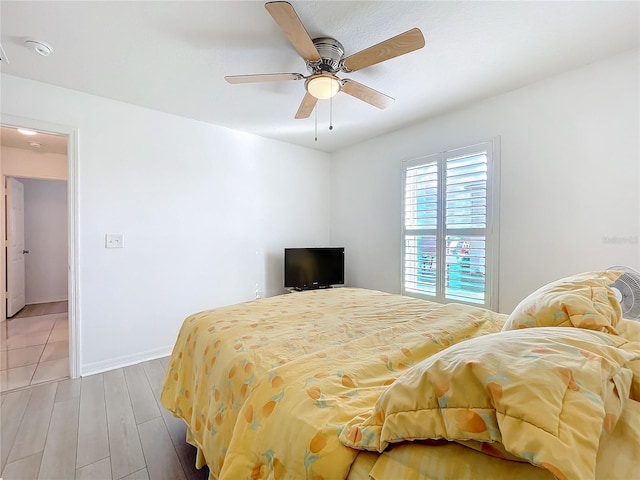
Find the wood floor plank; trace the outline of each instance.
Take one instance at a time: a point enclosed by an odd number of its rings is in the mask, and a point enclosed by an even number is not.
[[[78,436],[79,398],[75,397],[68,400],[55,403],[52,411],[51,420],[38,476],[38,480],[74,479],[76,467],[76,453]]]
[[[160,397],[161,389],[155,389],[154,393],[162,414],[162,417],[181,464],[187,480],[206,480],[208,477],[208,467],[204,467],[200,470],[196,469],[195,464],[197,451],[196,448],[186,442],[186,435],[187,427],[183,420],[174,417],[172,413],[162,406],[160,402]]]
[[[0,451],[2,479],[49,479],[144,480],[167,479],[206,480],[208,469],[195,470],[196,449],[185,442],[186,426],[158,403],[164,375],[164,363],[159,359],[137,365],[75,380],[64,380],[4,394],[0,408],[2,420]],[[136,420],[146,419],[143,423],[136,424]]]
[[[99,461],[83,467],[76,470],[75,476],[75,480],[112,480],[110,458],[108,457]]]
[[[13,443],[7,462],[12,462],[32,455],[43,451],[44,449],[46,438],[54,402],[57,384],[56,382],[33,387],[22,421]]]
[[[53,302],[38,304],[30,304],[25,306],[19,313],[12,317],[13,319],[38,316],[68,312],[68,301],[60,301],[58,302]]]
[[[4,396],[4,401],[0,409],[0,421],[1,425],[0,432],[0,471],[1,473],[5,465],[18,430],[31,395],[33,389],[26,389],[9,393]]]
[[[136,423],[140,424],[154,418],[160,417],[160,413],[150,385],[148,381],[142,365],[138,364],[124,368],[124,372],[129,393],[135,417]]]
[[[150,480],[186,480],[183,470],[170,438],[164,422],[160,416],[139,425],[138,428],[149,475]]]
[[[170,360],[170,356],[166,356],[159,359],[163,366],[165,371],[166,372],[168,368]]]
[[[117,369],[104,373],[104,384],[108,431],[110,450],[110,457],[113,477],[119,479],[146,467],[144,458],[134,415],[124,374],[123,369]]]
[[[158,388],[162,388],[164,382],[165,372],[165,368],[160,359],[150,360],[152,361],[143,362],[142,365],[152,390],[154,390]]]
[[[2,480],[27,480],[36,479],[37,477],[41,462],[42,452],[35,454],[8,464],[2,471]]]
[[[56,391],[55,402],[65,401],[74,398],[80,398],[81,381],[80,377],[75,379],[67,379],[58,382],[57,390]]]
[[[81,378],[81,389],[78,434],[78,445],[76,463],[76,468],[80,468],[94,463],[109,456],[109,439],[108,435],[103,373]]]
[[[149,480],[148,470],[145,468],[120,479],[121,480]]]

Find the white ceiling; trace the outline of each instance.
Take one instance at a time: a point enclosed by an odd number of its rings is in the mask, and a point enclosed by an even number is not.
[[[395,98],[395,104],[383,111],[341,93],[333,101],[333,131],[329,131],[329,101],[318,102],[318,141],[314,142],[314,117],[295,121],[294,117],[305,90],[302,81],[233,85],[224,82],[224,75],[237,74],[295,72],[307,75],[306,66],[260,1],[1,1],[1,42],[11,64],[1,63],[3,72],[313,148],[331,152],[427,118],[609,56],[640,47],[640,2],[602,1],[471,1],[291,1],[311,37],[332,36],[344,44],[346,56],[414,27],[421,28],[426,40],[426,48],[341,77],[351,78]],[[55,48],[51,57],[40,57],[24,47],[26,37],[47,41]]]
[[[23,149],[38,153],[51,153],[67,155],[67,137],[63,135],[57,135],[38,132],[34,135],[25,135],[19,132],[17,128],[2,126],[0,129],[0,144],[3,146]]]

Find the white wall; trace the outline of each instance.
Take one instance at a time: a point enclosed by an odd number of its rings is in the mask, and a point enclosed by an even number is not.
[[[323,244],[329,240],[329,195],[330,156],[323,153],[155,111],[2,74],[1,108],[3,114],[35,119],[78,128],[79,275],[81,343],[80,371],[84,374],[168,353],[184,318],[195,311],[252,299],[258,282],[267,296],[282,291],[282,276],[274,262],[291,243]],[[104,249],[106,232],[124,234],[124,249]],[[302,197],[306,204],[295,206]]]
[[[0,153],[2,157],[2,174],[6,176],[16,176],[37,178],[55,180],[67,180],[67,159],[66,155],[41,152],[18,148],[3,146],[0,149]]]
[[[67,239],[67,181],[50,181],[19,178],[24,186],[25,248],[30,252],[25,257],[26,289],[26,304],[50,302],[67,300],[67,274],[68,270]]]
[[[495,136],[501,136],[501,174],[499,311],[510,312],[521,299],[540,285],[569,274],[620,264],[640,268],[640,109],[639,51],[632,51],[479,103],[462,110],[421,123],[338,152],[332,157],[331,186],[331,243],[345,246],[347,263],[346,282],[353,285],[395,292],[400,292],[401,160],[463,146]]]

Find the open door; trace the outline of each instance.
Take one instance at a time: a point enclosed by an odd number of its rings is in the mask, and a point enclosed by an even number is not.
[[[24,307],[26,302],[25,285],[25,260],[24,256],[27,252],[24,247],[24,185],[14,178],[6,177],[6,242],[7,294],[6,298],[7,306],[7,318],[11,317],[17,313]]]

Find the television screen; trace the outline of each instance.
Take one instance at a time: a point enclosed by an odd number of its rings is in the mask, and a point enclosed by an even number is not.
[[[334,285],[344,285],[344,247],[338,248],[286,248],[284,252],[284,288],[292,288],[300,290],[324,288]]]

